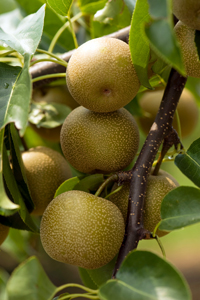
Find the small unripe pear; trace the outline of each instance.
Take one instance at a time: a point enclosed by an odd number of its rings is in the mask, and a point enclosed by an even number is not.
[[[144,209],[143,214],[143,218],[144,228],[153,233],[155,227],[161,220],[160,211],[161,203],[166,194],[173,189],[179,186],[178,182],[169,174],[161,169],[157,175],[150,175],[148,179],[146,192]],[[130,187],[130,183],[124,183],[122,189],[109,197],[111,202],[118,206],[123,215],[125,222],[127,218],[128,204],[129,193]],[[157,230],[156,234],[161,237],[167,234],[167,232]],[[117,184],[114,183],[113,190],[117,188]]]
[[[118,39],[106,37],[102,37],[100,38],[92,39],[83,44],[75,51],[70,59],[67,67],[66,80],[70,93],[79,104],[95,112],[109,112],[114,111],[128,104],[136,95],[140,87],[140,83],[134,67],[131,60],[131,56],[128,44]]]
[[[123,217],[118,207],[109,201],[86,192],[73,190],[63,193],[58,196],[49,204],[42,217],[40,229],[41,242],[45,250],[52,258],[61,262],[78,266],[89,269],[93,269],[101,267],[111,261],[117,253],[122,243],[125,229]]]
[[[30,192],[35,208],[31,214],[38,215],[42,215],[44,211],[49,203],[53,198],[57,188],[66,180],[71,177],[71,173],[70,168],[67,162],[61,154],[56,151],[46,147],[40,146],[41,147],[32,148],[22,154],[22,158],[24,165]]]
[[[108,113],[99,113],[93,112],[81,106],[72,111],[68,116],[62,126],[60,142],[63,153],[69,163],[80,172],[87,173],[109,173],[121,170],[130,164],[136,154],[139,144],[139,132],[137,124],[134,118],[126,109],[122,108],[116,111]]]

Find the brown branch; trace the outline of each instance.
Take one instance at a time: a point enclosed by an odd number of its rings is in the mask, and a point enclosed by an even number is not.
[[[131,172],[132,172],[130,187],[127,221],[124,239],[123,243],[120,249],[118,257],[113,274],[114,278],[122,262],[129,252],[137,248],[139,240],[145,238],[149,232],[144,229],[142,217],[143,217],[143,211],[147,181],[152,165],[158,150],[163,140],[171,131],[173,118],[179,99],[187,79],[179,74],[179,73],[172,68],[169,78],[156,118],[152,126],[137,160]]]
[[[34,83],[33,84],[33,88],[36,88],[42,86],[51,82],[57,79],[56,77],[56,73],[62,73],[66,72],[66,68],[63,66],[55,63],[49,62],[41,62],[39,63],[34,65],[30,68],[30,72],[32,79],[36,78],[40,76],[51,74],[55,74],[55,78],[51,78],[38,81]],[[124,41],[124,42],[128,43],[129,33],[130,30],[130,26],[129,26],[111,34],[107,35],[109,37],[117,38]],[[72,51],[67,52],[62,55],[58,56],[61,58],[67,62],[68,62],[71,56],[75,50],[70,50]]]

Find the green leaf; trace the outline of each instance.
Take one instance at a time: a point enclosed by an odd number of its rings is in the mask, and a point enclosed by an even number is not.
[[[31,55],[34,54],[40,41],[42,35],[43,29],[45,10],[45,5],[43,5],[36,13],[28,16],[23,19],[19,24],[15,31],[11,34],[7,33],[1,28],[0,29],[0,39],[13,49],[17,51],[21,54],[23,55],[27,53]]]
[[[128,8],[132,15],[133,10],[134,11],[137,0],[124,0],[124,1]]]
[[[54,296],[56,292],[56,288],[49,279],[43,269],[40,263],[36,257],[32,257],[17,267],[12,274],[7,284],[7,291],[9,300],[28,300],[51,300],[53,296]]]
[[[153,50],[159,56],[167,63],[174,67],[177,71],[183,75],[186,75],[182,59],[181,51],[176,39],[172,24],[171,23],[168,19],[162,19],[160,20],[156,20],[149,25],[147,26],[145,31],[150,43]]]
[[[4,14],[0,15],[0,20],[1,28],[6,32],[13,33],[11,32],[15,31],[18,25],[22,19],[23,18],[19,9],[16,9],[14,10]]]
[[[191,300],[191,295],[186,282],[179,272],[169,263],[155,254],[147,251],[134,251],[129,253],[123,262],[116,276],[116,280],[110,280],[99,288],[99,296],[101,300],[108,300],[112,299],[119,300],[169,300]]]
[[[9,273],[5,272],[7,271],[5,270],[0,267],[0,290],[1,300],[8,300],[7,294],[6,291],[6,284],[9,278]]]
[[[199,187],[200,187],[200,138],[193,142],[189,148],[186,153],[182,154],[178,154],[175,159],[175,163],[177,167],[181,170],[182,173],[186,176],[195,184]]]
[[[148,88],[152,88],[151,87],[148,80],[148,66],[150,54],[150,50],[149,43],[145,35],[145,30],[144,32],[145,25],[150,19],[149,12],[149,8],[148,1],[146,0],[141,0],[136,2],[135,10],[134,10],[132,18],[129,39],[129,43],[132,61],[136,69],[141,84]]]
[[[44,25],[43,36],[43,40],[45,37],[45,46],[46,44],[46,40],[48,41],[47,46],[48,47],[52,39],[57,32],[60,28],[62,26],[66,23],[66,18],[63,17],[59,15],[49,7],[48,6],[46,7]],[[36,0],[32,1],[28,0],[15,0],[21,7],[26,14],[31,14],[36,12],[41,6],[41,5],[45,3],[45,0]],[[73,49],[74,48],[74,44],[72,36],[70,30],[67,28],[64,32],[59,39],[58,44],[62,47],[67,50]]]
[[[69,114],[71,110],[68,106],[56,103],[45,103],[47,102],[39,103],[35,103],[33,102],[31,106],[31,111],[29,114],[29,121],[34,124],[39,128],[39,127],[52,128],[62,125],[66,118]]]
[[[2,215],[6,216],[14,214],[19,208],[19,205],[15,204],[16,203],[11,202],[6,193],[3,180],[3,149],[4,133],[4,129],[0,130],[0,215]]]
[[[76,190],[79,190],[84,191],[89,193],[91,191],[96,191],[101,184],[103,183],[104,179],[104,175],[102,174],[95,174],[87,176],[80,180],[80,182],[76,184],[77,185],[73,188]]]
[[[149,12],[152,18],[153,17],[154,19],[161,18],[167,18],[168,16],[168,12],[169,0],[161,0],[163,1],[157,0],[148,0],[149,4]]]
[[[92,289],[98,289],[98,287],[94,282],[88,273],[88,270],[87,270],[83,268],[79,267],[79,274],[83,283],[86,287],[88,287]]]
[[[159,228],[161,230],[171,231],[177,229],[193,224],[200,222],[200,190],[193,187],[188,187],[182,186],[173,190],[166,195],[162,202],[161,207],[161,222]]]
[[[105,5],[107,1],[108,0],[101,0],[99,1],[88,3],[85,5],[80,7],[81,11],[84,13],[88,14],[92,14],[92,15],[96,13],[99,10],[103,9],[103,8]]]
[[[24,202],[24,200],[20,192],[17,184],[10,166],[9,159],[8,159],[5,147],[4,147],[3,151],[4,149],[3,156],[4,154],[3,168],[4,176],[6,184],[14,202],[20,206],[19,214],[24,223],[28,226],[29,230],[33,231],[34,232],[39,232],[39,229],[32,219],[28,211]]]
[[[72,0],[47,0],[47,2],[52,9],[57,13],[63,16],[67,16],[72,3]]]
[[[21,130],[21,134],[23,134],[27,125],[29,108],[29,104],[31,96],[31,80],[29,72],[29,67],[30,55],[26,54],[24,58],[24,65],[23,69],[18,67],[8,66],[10,65],[0,63],[0,129],[4,127],[7,123],[15,122],[16,127]]]
[[[55,196],[54,194],[54,198],[63,193],[67,191],[73,190],[76,185],[80,182],[80,177],[74,177],[72,178],[71,178],[63,182],[56,191]]]

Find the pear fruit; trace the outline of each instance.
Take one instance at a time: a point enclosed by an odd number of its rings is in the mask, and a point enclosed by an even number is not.
[[[181,48],[184,66],[185,66],[187,76],[196,77],[196,78],[200,78],[200,63],[198,54],[195,42],[195,30],[190,28],[180,21],[179,21],[174,28],[176,36]]]
[[[198,117],[199,113],[197,104],[193,95],[189,90],[184,89],[180,98],[177,108],[178,113],[180,121],[182,137],[184,138],[188,136],[192,133],[196,126],[198,121]],[[139,103],[141,108],[145,112],[143,116],[138,118],[137,120],[142,130],[147,135],[154,121],[161,102],[164,90],[158,90],[154,91],[145,92],[140,99]],[[172,124],[175,130],[178,131],[178,125],[176,115],[174,117],[173,124]]]
[[[128,104],[136,95],[140,87],[140,83],[134,67],[131,60],[130,50],[128,44],[118,39],[107,37],[102,37],[100,38],[92,39],[81,45],[72,55],[67,66],[66,81],[70,92],[76,101],[81,105],[95,112],[109,112],[114,111]]]
[[[33,102],[34,101],[39,103],[43,102],[50,103],[55,103],[62,104],[68,106],[72,109],[73,109],[79,106],[79,105],[70,94],[66,85],[61,85],[59,86],[45,86],[41,88],[34,89],[32,95]],[[30,123],[31,126],[34,130],[37,133],[43,138],[50,141],[54,142],[58,142],[60,141],[60,137],[61,125],[53,128],[38,127],[34,124]]]
[[[61,154],[56,151],[46,147],[41,146],[34,148],[32,148],[22,154],[22,159],[24,164],[26,177],[27,177],[28,185],[30,192],[35,208],[32,213],[34,215],[42,215],[48,204],[52,200],[57,189],[63,182],[71,177],[71,171],[69,166],[66,160]]]
[[[155,227],[161,220],[160,211],[161,203],[166,194],[173,189],[180,185],[178,183],[170,174],[160,169],[158,175],[150,175],[148,179],[147,186],[143,216],[144,228],[153,233]],[[116,192],[115,194],[111,195],[109,200],[113,203],[118,206],[123,215],[125,222],[127,218],[128,202],[130,183],[124,183],[120,191]],[[156,234],[161,237],[167,234],[167,232],[157,230]],[[114,183],[113,190],[117,188],[117,184]]]
[[[200,2],[196,0],[173,0],[172,3],[172,11],[175,16],[186,25],[191,29],[200,30]]]
[[[91,194],[81,191],[72,190],[61,194],[51,201],[44,213],[41,222],[40,231],[41,241],[44,248],[48,255],[54,259],[66,263],[89,269],[93,269],[101,267],[111,261],[118,252],[122,242],[125,228],[123,216],[117,206],[109,201]]]
[[[4,225],[0,223],[0,245],[4,242],[8,235],[10,227],[9,229],[9,227]]]
[[[109,173],[121,170],[130,164],[134,157],[138,149],[139,143],[139,132],[137,124],[134,118],[126,109],[122,108],[116,111],[108,113],[101,113],[93,112],[81,106],[72,111],[67,117],[62,126],[60,141],[63,154],[72,166],[79,171],[85,173]]]

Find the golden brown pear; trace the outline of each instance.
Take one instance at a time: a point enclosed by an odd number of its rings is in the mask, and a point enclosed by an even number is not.
[[[136,95],[140,86],[139,80],[131,60],[130,50],[128,44],[118,39],[107,37],[102,37],[100,38],[92,39],[81,45],[73,54],[68,63],[66,77],[67,85],[71,94],[79,104],[95,112],[109,112],[114,111],[128,104]]]
[[[66,160],[61,154],[56,151],[46,147],[42,146],[30,149],[22,154],[22,158],[24,165],[29,187],[30,193],[35,206],[35,208],[31,214],[38,215],[42,215],[48,204],[52,200],[57,189],[63,182],[71,177],[71,171],[69,166]]]
[[[197,104],[194,97],[190,91],[184,89],[180,98],[177,108],[178,113],[180,121],[181,129],[181,133],[183,138],[189,136],[193,131],[197,125],[199,112]],[[162,90],[158,90],[156,91],[149,91],[144,93],[140,99],[139,103],[144,113],[144,115],[138,118],[138,122],[142,130],[147,135],[155,119],[164,91]],[[173,126],[176,131],[178,131],[178,126],[176,114],[174,117]]]
[[[175,16],[186,25],[190,28],[198,30],[200,30],[200,1],[196,0],[173,0],[172,3],[172,11]]]
[[[61,194],[54,199],[48,206],[43,215],[41,222],[40,231],[41,241],[46,252],[54,259],[66,263],[89,269],[93,269],[101,267],[111,261],[118,252],[123,240],[124,232],[124,219],[118,207],[109,201],[86,192],[73,190]]]
[[[106,113],[101,113],[93,112],[81,106],[72,111],[68,116],[63,124],[60,141],[62,150],[64,155],[71,165],[79,171],[85,173],[109,173],[121,170],[130,164],[134,157],[138,149],[139,143],[139,132],[137,124],[134,118],[126,109],[122,108],[114,112]]]
[[[162,170],[160,170],[157,176],[151,175],[149,176],[147,186],[145,201],[143,216],[144,216],[144,228],[152,232],[153,232],[155,227],[161,220],[160,211],[161,203],[166,194],[173,189],[180,185],[178,183],[170,174]],[[127,218],[128,202],[130,183],[125,183],[120,191],[110,196],[110,201],[118,206],[124,217],[125,223]],[[167,234],[167,232],[157,230],[156,234],[161,237]],[[114,184],[113,190],[117,188],[117,184]]]
[[[181,48],[183,58],[183,62],[185,67],[187,76],[196,77],[196,78],[200,78],[200,63],[198,54],[195,42],[195,30],[190,28],[180,21],[179,21],[174,28],[177,38]]]

